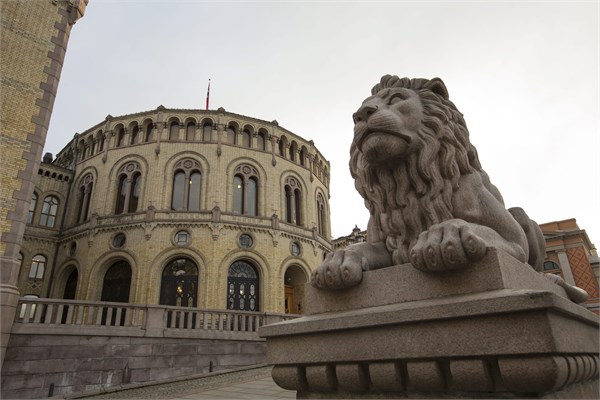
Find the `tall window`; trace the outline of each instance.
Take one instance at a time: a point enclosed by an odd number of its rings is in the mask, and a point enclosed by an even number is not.
[[[145,142],[151,142],[154,138],[154,134],[155,128],[153,123],[151,122],[146,125],[145,134]]]
[[[138,207],[141,190],[141,170],[140,165],[136,162],[129,162],[120,168],[117,175],[118,177],[118,183],[115,210],[115,214],[118,214],[136,212]]]
[[[45,265],[47,260],[45,256],[39,254],[33,257],[29,273],[29,279],[43,279],[45,269]]]
[[[203,126],[203,131],[202,136],[203,134],[202,140],[206,142],[210,142],[211,141],[212,131],[212,123],[208,122],[205,122]]]
[[[123,127],[121,127],[117,132],[117,142],[116,147],[120,147],[123,146],[124,143],[125,131]]]
[[[36,193],[34,192],[32,196],[32,199],[30,205],[28,214],[27,223],[32,223],[34,215],[38,197]]]
[[[193,122],[188,122],[188,123],[186,127],[186,141],[193,141],[195,138],[195,129],[196,131],[195,123]]]
[[[99,131],[97,135],[98,147],[98,152],[100,152],[104,150],[104,135],[102,131]]]
[[[259,132],[256,138],[257,142],[256,145],[258,150],[265,150],[266,137],[265,133],[261,132]]]
[[[169,140],[178,140],[179,136],[179,131],[180,127],[178,122],[174,121],[172,123],[171,121],[169,132]]]
[[[285,158],[285,143],[283,138],[280,138],[279,141],[279,155]]]
[[[317,196],[317,214],[318,224],[317,228],[319,234],[324,235],[326,234],[325,228],[326,224],[326,217],[325,202],[322,195],[319,193]]]
[[[160,304],[174,306],[193,307],[197,307],[198,273],[198,269],[195,263],[187,258],[177,258],[167,264],[163,271],[161,285]]]
[[[138,141],[139,127],[138,125],[134,125],[131,131],[131,137],[130,144],[136,144]]]
[[[126,261],[117,261],[108,269],[104,277],[101,297],[101,301],[114,302],[128,302],[131,283],[131,268]]]
[[[231,310],[259,311],[259,300],[260,298],[258,273],[255,267],[246,261],[236,261],[230,266],[228,271],[227,308]]]
[[[303,167],[304,166],[306,165],[306,161],[307,153],[306,147],[303,146],[301,149],[300,154],[300,163]]]
[[[244,129],[242,132],[241,137],[241,145],[244,147],[251,147],[251,134],[249,130],[248,129]]]
[[[296,142],[294,141],[293,140],[290,146],[289,153],[290,160],[296,162],[296,157],[298,149],[298,146]]]
[[[79,191],[79,201],[78,222],[80,223],[88,220],[89,216],[89,207],[92,195],[93,185],[93,177],[91,174],[87,174],[80,182]]]
[[[302,205],[303,201],[301,188],[299,182],[293,176],[286,179],[284,187],[285,195],[285,210],[286,222],[302,226],[302,221],[303,217],[302,212]]]
[[[226,129],[226,133],[227,137],[226,139],[226,143],[232,144],[236,144],[237,142],[235,126],[229,125]]]
[[[201,170],[198,162],[191,159],[185,159],[178,162],[175,166],[171,208],[177,211],[200,211],[201,180]]]
[[[258,215],[257,209],[258,207],[258,172],[256,168],[247,164],[243,164],[235,168],[234,172],[233,189],[233,209],[234,213],[242,214],[252,216]]]
[[[40,217],[40,226],[54,227],[59,204],[58,198],[54,196],[45,197]]]

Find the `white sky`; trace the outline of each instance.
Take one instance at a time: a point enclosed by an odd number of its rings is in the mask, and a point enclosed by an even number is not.
[[[355,223],[364,230],[369,216],[349,174],[348,162],[353,129],[351,116],[383,74],[443,79],[453,101],[465,117],[484,169],[503,195],[507,207],[520,206],[538,223],[574,218],[596,244],[600,241],[599,76],[599,1],[530,2],[522,1],[468,1],[304,2],[114,1],[90,0],[85,16],[73,28],[45,148],[55,155],[78,132],[82,132],[100,122],[109,114],[115,116],[154,109],[161,104],[168,108],[204,108],[208,78],[212,78],[210,106],[269,121],[276,119],[281,126],[313,142],[331,164],[331,217],[333,238],[349,234]]]

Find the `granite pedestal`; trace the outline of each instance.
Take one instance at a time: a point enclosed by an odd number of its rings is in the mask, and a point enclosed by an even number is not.
[[[296,391],[300,398],[598,398],[599,345],[598,316],[569,300],[563,289],[521,262],[496,249],[488,249],[486,256],[463,270],[444,273],[424,273],[407,264],[366,272],[359,286],[340,291],[322,291],[307,285],[305,299],[307,315],[302,318],[261,328],[261,336],[267,338],[267,362],[274,365],[273,379],[282,388]]]

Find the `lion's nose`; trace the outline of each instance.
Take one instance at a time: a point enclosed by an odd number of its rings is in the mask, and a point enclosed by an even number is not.
[[[362,105],[353,115],[354,124],[355,123],[363,121],[367,121],[372,114],[377,111],[377,106],[366,105]]]

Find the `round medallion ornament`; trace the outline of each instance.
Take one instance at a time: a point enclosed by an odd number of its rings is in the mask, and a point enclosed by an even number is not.
[[[245,248],[251,248],[253,244],[253,240],[251,236],[247,234],[242,234],[239,239],[239,243],[240,247]]]

